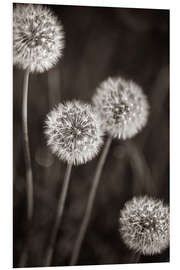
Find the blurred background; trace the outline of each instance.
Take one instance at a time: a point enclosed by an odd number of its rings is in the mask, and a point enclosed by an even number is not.
[[[85,239],[82,246],[78,263],[80,265],[133,263],[132,253],[123,243],[118,231],[118,221],[120,210],[126,201],[134,195],[148,194],[163,199],[167,204],[169,200],[169,10],[113,8],[50,5],[50,7],[61,20],[64,27],[66,42],[63,57],[53,69],[42,74],[31,74],[29,88],[28,121],[35,193],[35,209],[31,231],[28,266],[42,266],[46,250],[55,216],[58,197],[61,188],[66,166],[55,157],[51,153],[47,147],[43,129],[46,114],[58,103],[66,100],[79,99],[90,103],[96,87],[109,76],[122,76],[127,79],[131,79],[141,85],[149,100],[151,108],[148,124],[138,135],[131,140],[124,141],[114,140],[111,147],[103,172],[98,190],[92,215]],[[26,230],[26,192],[25,167],[22,143],[21,109],[22,97],[23,71],[14,67],[13,74],[13,183],[13,208],[14,236],[13,243],[14,267],[17,267],[23,247]],[[83,215],[97,162],[98,157],[84,165],[73,167],[70,185],[61,227],[58,233],[53,261],[53,266],[68,265]],[[169,249],[157,256],[141,256],[140,262],[164,262],[169,261]]]

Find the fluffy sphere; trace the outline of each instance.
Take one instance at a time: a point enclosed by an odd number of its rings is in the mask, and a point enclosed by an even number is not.
[[[29,4],[17,4],[13,11],[13,62],[21,68],[25,69],[29,68],[30,72],[43,72],[50,69],[56,64],[58,60],[62,55],[62,50],[64,46],[64,35],[62,26],[60,22],[53,14],[51,10],[41,5]]]
[[[162,201],[158,199],[155,199],[146,196],[142,197],[135,197],[131,200],[125,203],[125,205],[120,214],[120,233],[122,238],[124,242],[129,248],[141,253],[145,255],[151,255],[161,253],[164,249],[168,247],[169,243],[169,207],[164,205]]]
[[[149,107],[146,96],[143,93],[141,88],[137,84],[132,81],[125,80],[120,77],[116,78],[110,78],[101,83],[93,97],[93,102],[95,106],[97,111],[100,115],[103,130],[113,137],[113,138],[124,139],[130,138],[137,134],[146,124],[148,116]]]
[[[45,128],[45,132],[47,139],[47,143],[50,147],[53,153],[57,155],[61,159],[69,163],[76,165],[85,163],[90,160],[97,155],[98,152],[103,141],[102,138],[102,131],[100,127],[100,122],[96,113],[95,113],[90,105],[77,101],[73,101],[71,102],[61,103],[50,112],[47,116]]]

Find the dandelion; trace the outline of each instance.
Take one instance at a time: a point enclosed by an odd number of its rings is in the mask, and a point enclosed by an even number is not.
[[[50,69],[56,64],[58,60],[62,55],[62,50],[64,47],[64,35],[63,28],[60,21],[55,17],[51,10],[41,5],[27,4],[17,4],[14,10],[13,15],[13,61],[15,65],[17,65],[23,69],[29,69],[30,72],[43,72]]]
[[[127,81],[119,77],[117,78],[109,78],[105,81],[101,83],[92,99],[96,111],[99,116],[101,123],[101,127],[104,132],[107,133],[108,137],[98,163],[93,180],[85,212],[83,219],[75,245],[72,255],[70,265],[76,264],[84,237],[90,218],[96,194],[104,164],[113,138],[123,139],[127,139],[132,137],[138,133],[145,125],[147,121],[149,107],[146,96],[143,93],[141,88],[135,83],[131,81]]]
[[[125,203],[125,207],[121,210],[119,222],[120,223],[120,227],[119,231],[124,242],[129,248],[141,254],[147,255],[151,255],[160,253],[169,246],[169,207],[165,205],[161,200],[150,198],[145,196],[143,197],[135,197],[131,200]]]
[[[135,135],[146,125],[148,116],[149,107],[147,99],[140,86],[132,81],[125,80],[120,77],[116,78],[110,78],[105,81],[101,83],[93,97],[93,102],[96,108],[100,115],[102,123],[102,127],[104,131],[114,138],[123,139],[131,138]]]
[[[77,101],[67,102],[64,104],[60,104],[55,108],[47,115],[45,132],[47,139],[47,143],[50,147],[53,153],[55,154],[62,160],[72,164],[77,165],[85,163],[90,160],[96,156],[102,143],[102,133],[99,120],[97,116],[93,111],[90,105]]]
[[[53,153],[60,159],[67,162],[67,168],[63,185],[58,204],[57,211],[56,219],[52,233],[46,257],[45,266],[49,266],[51,264],[53,253],[53,249],[63,213],[65,201],[67,194],[68,187],[71,173],[72,165],[78,165],[83,164],[90,160],[96,156],[103,142],[102,137],[103,134],[100,126],[100,122],[97,115],[89,104],[83,103],[79,101],[73,101],[71,102],[61,103],[48,114],[45,123],[45,134],[47,138],[47,143]]]
[[[27,216],[29,227],[31,222],[33,214],[33,178],[30,153],[28,129],[27,118],[28,90],[29,76],[31,72],[43,72],[53,67],[62,55],[62,50],[64,46],[62,25],[49,9],[41,5],[25,4],[16,4],[16,5],[13,11],[13,64],[25,70],[24,75],[22,106],[22,116],[23,138],[23,144],[26,168],[27,196]],[[19,266],[21,267],[25,266],[27,259],[27,243],[21,256]]]

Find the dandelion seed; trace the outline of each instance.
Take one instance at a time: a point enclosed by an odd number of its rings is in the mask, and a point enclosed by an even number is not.
[[[56,64],[58,60],[62,55],[62,50],[64,46],[64,35],[63,28],[61,24],[58,19],[54,16],[50,9],[46,8],[41,5],[29,4],[17,4],[14,10],[13,15],[13,63],[24,69],[28,69],[32,72],[43,72],[50,69]]]
[[[162,201],[158,199],[155,199],[145,196],[143,197],[135,197],[131,200],[125,203],[125,207],[121,210],[119,222],[120,222],[120,227],[119,231],[124,242],[129,248],[135,251],[145,255],[151,255],[160,253],[169,246],[169,207],[164,205]]]
[[[90,105],[77,101],[63,103],[62,105],[61,103],[55,108],[47,115],[46,123],[45,132],[47,139],[47,143],[50,147],[53,153],[57,155],[61,159],[68,162],[76,165],[85,163],[90,160],[97,155],[98,152],[103,141],[102,138],[102,133],[99,120],[96,114],[92,109]]]
[[[137,84],[132,81],[125,80],[119,77],[117,78],[110,78],[105,81],[101,83],[93,97],[93,102],[97,111],[100,115],[103,130],[107,133],[114,138],[125,139],[133,137],[135,135],[146,125],[148,116],[149,107],[147,99],[141,88]]]

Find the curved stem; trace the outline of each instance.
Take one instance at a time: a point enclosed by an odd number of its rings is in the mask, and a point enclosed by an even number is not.
[[[139,180],[138,181],[140,182],[134,182],[134,185],[133,192],[135,196],[137,192],[136,188],[136,184],[137,186],[138,192],[143,191],[147,192],[145,193],[150,193],[151,195],[155,195],[156,193],[156,187],[154,181],[153,183],[153,179],[151,171],[144,156],[144,155],[141,150],[137,148],[133,141],[129,141],[126,145],[128,153],[131,166],[135,175],[135,181]]]
[[[23,87],[23,91],[22,110],[22,116],[23,136],[23,143],[25,160],[26,170],[27,193],[27,216],[29,222],[32,218],[33,214],[33,180],[31,162],[30,150],[29,141],[28,130],[27,117],[28,97],[28,89],[29,75],[29,71],[28,68],[25,72],[24,82]]]
[[[28,93],[29,73],[30,75],[29,69],[26,69],[24,77],[23,87],[22,108],[22,121],[23,145],[25,162],[26,176],[26,182],[27,202],[27,214],[28,226],[30,226],[33,214],[33,179],[31,162],[30,149],[29,143],[28,128],[28,119],[27,115],[28,107]],[[22,255],[21,256],[19,265],[22,267],[25,265],[27,258],[27,247],[25,243],[25,247]]]
[[[70,263],[70,265],[75,265],[77,262],[79,254],[81,247],[87,228],[90,218],[96,193],[98,186],[100,178],[105,161],[112,141],[112,137],[108,137],[102,153],[100,157],[96,171],[94,177],[91,189],[89,195],[88,201],[85,212],[84,216],[80,229],[73,251]]]
[[[45,259],[45,266],[50,266],[52,259],[54,248],[55,243],[57,235],[60,225],[62,217],[65,204],[66,197],[69,184],[72,167],[72,164],[68,164],[67,167],[64,179],[62,190],[60,194],[59,200],[57,208],[57,211],[55,223],[53,228],[51,236],[49,245]]]

